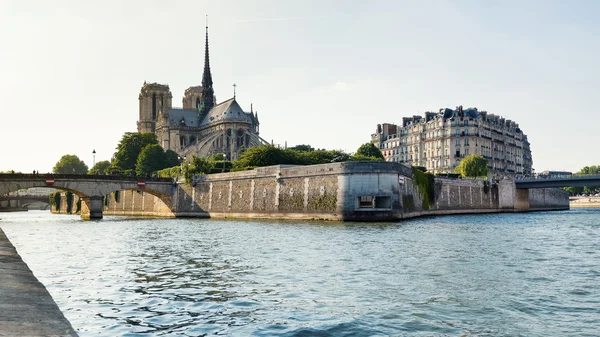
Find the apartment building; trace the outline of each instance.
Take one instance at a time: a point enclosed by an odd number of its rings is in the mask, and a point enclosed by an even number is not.
[[[426,167],[429,172],[438,173],[454,173],[455,168],[466,155],[473,154],[482,155],[488,162],[488,176],[528,176],[532,174],[532,160],[530,146],[526,136],[516,122],[473,108],[464,109],[460,106],[455,109],[443,108],[436,112],[426,112],[424,116],[403,117],[402,125],[398,125],[386,123],[377,125],[377,131],[372,136],[372,142],[379,147],[386,160],[403,163],[410,165]]]

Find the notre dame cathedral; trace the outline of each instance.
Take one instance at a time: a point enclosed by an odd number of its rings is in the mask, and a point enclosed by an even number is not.
[[[208,33],[208,27],[206,27],[205,55],[202,85],[190,87],[184,91],[183,108],[172,108],[172,95],[168,85],[144,82],[139,98],[139,120],[137,124],[138,132],[154,132],[157,136],[159,144],[166,150],[173,150],[183,157],[189,158],[193,155],[205,157],[220,153],[225,154],[229,160],[236,160],[240,153],[250,147],[266,143],[259,135],[259,126],[258,115],[252,111],[245,113],[236,100],[235,96],[218,104],[214,92],[209,60]]]

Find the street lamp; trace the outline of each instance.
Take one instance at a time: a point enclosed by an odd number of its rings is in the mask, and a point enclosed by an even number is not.
[[[96,152],[94,148],[92,152],[93,156],[93,163],[92,167],[96,166],[95,165],[95,158]]]
[[[225,160],[227,159],[227,155],[224,153],[222,153],[223,157],[223,164],[222,173],[225,172]]]
[[[178,156],[178,158],[180,162],[180,169],[182,173],[183,171],[183,163],[185,162],[186,158],[185,156]]]

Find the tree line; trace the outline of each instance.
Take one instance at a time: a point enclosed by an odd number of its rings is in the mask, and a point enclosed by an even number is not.
[[[237,160],[231,161],[219,154],[206,158],[193,156],[184,162],[177,153],[171,150],[164,151],[158,143],[155,133],[147,133],[127,132],[122,137],[111,160],[99,161],[91,169],[75,155],[63,155],[53,168],[53,173],[68,174],[95,174],[141,176],[157,175],[162,176],[176,176],[182,173],[189,177],[195,174],[204,174],[220,172],[245,170],[257,167],[282,164],[299,165],[310,165],[337,162],[352,161],[383,161],[384,157],[376,146],[369,142],[362,145],[353,154],[338,150],[316,149],[309,145],[303,144],[288,148],[281,148],[271,145],[263,145],[246,149],[242,152]]]

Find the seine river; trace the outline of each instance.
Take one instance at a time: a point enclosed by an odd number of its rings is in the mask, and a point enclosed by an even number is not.
[[[76,216],[52,215],[46,212],[0,213],[0,225],[39,280],[43,282],[80,336],[204,336],[219,335],[242,336],[600,336],[600,209],[578,209],[560,212],[432,217],[398,223],[366,223],[208,220],[200,219],[137,219],[121,217],[107,217],[101,221],[82,221]]]

